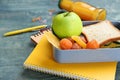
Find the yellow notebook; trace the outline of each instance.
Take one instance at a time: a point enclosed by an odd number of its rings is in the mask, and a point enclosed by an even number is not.
[[[61,76],[70,78],[74,79],[95,80],[114,80],[115,78],[115,74],[116,70],[117,62],[109,62],[93,63],[78,63],[62,64],[55,62],[53,56],[53,52],[52,45],[48,42],[46,37],[43,35],[40,41],[36,46],[32,52],[28,57],[24,63],[24,67],[30,69],[34,70],[48,73]]]

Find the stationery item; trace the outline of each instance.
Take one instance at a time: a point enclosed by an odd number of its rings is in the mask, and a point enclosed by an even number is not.
[[[87,3],[80,0],[74,1],[76,0],[59,0],[59,6],[58,4],[59,8],[64,9],[71,12],[72,11],[79,15],[81,18],[81,19],[86,20],[105,20],[106,18],[106,10],[103,8],[97,8]]]
[[[36,44],[38,44],[41,38],[44,33],[44,31],[51,31],[51,28],[50,27],[46,27],[41,29],[37,32],[37,33],[32,35],[31,37],[30,35],[31,40]]]
[[[93,63],[73,63],[67,64],[69,63],[62,64],[55,62],[53,56],[53,48],[52,46],[48,41],[45,35],[43,34],[39,42],[31,53],[25,61],[24,63],[24,67],[30,69],[37,71],[43,72],[56,75],[69,78],[73,79],[88,80],[114,80],[115,78],[115,74],[116,70],[117,62],[109,62]]]
[[[32,27],[19,30],[17,30],[5,33],[4,36],[8,36],[18,34],[31,31],[38,30],[38,29],[46,27],[48,25],[43,25],[39,26],[36,26]]]

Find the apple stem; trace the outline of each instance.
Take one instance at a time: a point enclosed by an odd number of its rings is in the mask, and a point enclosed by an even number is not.
[[[69,13],[71,12],[69,12],[64,15],[65,16],[69,15]]]

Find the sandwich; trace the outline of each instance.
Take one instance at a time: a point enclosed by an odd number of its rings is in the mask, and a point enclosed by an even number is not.
[[[83,30],[82,31],[83,35],[84,35],[88,42],[94,39],[98,42],[100,46],[104,46],[104,45],[109,43],[112,42],[118,42],[120,45],[120,30],[113,25],[110,21],[106,20],[105,21],[101,21],[97,23],[90,25],[84,26]]]

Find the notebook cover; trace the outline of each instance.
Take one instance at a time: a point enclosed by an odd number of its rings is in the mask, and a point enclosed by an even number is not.
[[[52,45],[48,42],[46,37],[44,36],[46,35],[43,35],[40,41],[36,46],[29,56],[28,57],[24,63],[24,67],[30,69],[34,70],[48,73],[61,76],[70,78],[75,79],[96,80],[114,80],[115,78],[115,74],[116,70],[117,62],[109,62],[93,63],[71,63],[67,64],[69,63],[62,64],[55,62],[54,58],[53,57],[53,49]]]

